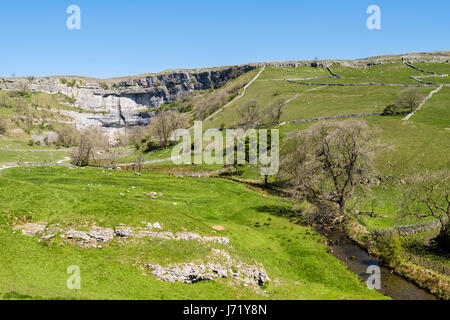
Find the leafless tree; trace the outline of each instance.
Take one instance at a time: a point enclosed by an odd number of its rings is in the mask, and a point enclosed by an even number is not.
[[[141,172],[143,168],[145,162],[145,158],[144,158],[143,154],[139,154],[136,158],[133,165],[134,170],[138,170],[136,171]]]
[[[18,82],[18,94],[22,96],[24,96],[28,93],[30,86],[30,82],[27,80],[20,80],[22,81]]]
[[[179,129],[184,127],[187,121],[186,115],[175,111],[164,111],[157,114],[152,120],[149,127],[150,134],[156,137],[164,148],[167,148],[169,144],[169,140],[176,129]]]
[[[289,141],[283,157],[281,175],[288,179],[296,195],[306,200],[317,207],[321,215],[320,219],[322,223],[336,224],[345,220],[347,216],[345,211],[347,202],[352,196],[356,188],[363,187],[362,181],[373,173],[374,148],[370,138],[372,133],[365,121],[350,120],[341,122],[320,122]]]
[[[440,247],[450,252],[450,169],[443,169],[435,172],[427,170],[423,172],[415,173],[409,180],[409,187],[405,190],[403,198],[403,205],[404,215],[411,215],[420,218],[432,217],[440,221],[441,225],[441,229],[439,235],[436,239]]]
[[[252,100],[247,101],[239,110],[240,119],[239,124],[245,127],[256,125],[261,117],[260,112],[258,108],[258,101],[254,99],[250,99]]]
[[[85,129],[81,132],[79,140],[78,145],[72,152],[71,159],[72,157],[72,164],[79,166],[86,166],[90,165],[92,161],[96,162],[95,155],[96,151],[104,149],[108,146],[108,142],[106,137],[100,127],[92,127]]]
[[[7,119],[3,118],[0,118],[0,134],[5,134],[7,131],[8,127],[8,123]]]
[[[285,101],[281,98],[279,99],[277,99],[270,107],[270,120],[271,124],[279,124],[282,116],[284,112]]]
[[[56,143],[66,148],[77,145],[79,138],[80,134],[78,130],[72,125],[64,125],[59,128],[56,129],[58,136]]]

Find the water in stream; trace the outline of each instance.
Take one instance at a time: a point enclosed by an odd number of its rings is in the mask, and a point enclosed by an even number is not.
[[[331,231],[326,236],[330,241],[330,246],[333,251],[333,255],[345,263],[351,271],[357,274],[366,281],[370,275],[366,273],[369,265],[378,265],[381,270],[381,293],[390,297],[395,300],[437,300],[437,298],[405,279],[393,273],[388,268],[382,267],[378,259],[370,255],[347,237],[345,233],[338,231]]]

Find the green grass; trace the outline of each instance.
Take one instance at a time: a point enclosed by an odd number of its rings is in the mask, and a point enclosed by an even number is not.
[[[371,82],[391,84],[416,84],[418,82],[408,77],[411,76],[426,75],[421,72],[408,67],[406,65],[399,63],[388,63],[386,64],[382,64],[361,68],[341,66],[330,66],[331,70],[342,77],[342,79],[319,79],[309,80],[306,82],[321,83],[364,83]]]
[[[307,227],[292,224],[275,213],[290,209],[291,204],[277,198],[252,191],[239,184],[219,179],[195,178],[174,178],[162,173],[145,173],[141,178],[129,173],[88,168],[76,169],[46,167],[9,169],[0,172],[0,246],[2,250],[2,266],[0,270],[0,298],[111,299],[380,299],[384,296],[367,289],[358,276],[347,270],[344,264],[328,253],[321,237]],[[267,286],[267,296],[262,296],[250,287],[232,285],[225,279],[194,284],[168,283],[160,281],[149,275],[145,277],[134,261],[164,264],[204,260],[211,248],[197,243],[146,240],[121,243],[115,242],[101,249],[84,249],[69,245],[52,245],[11,231],[12,217],[28,216],[34,221],[45,221],[66,226],[87,221],[110,227],[123,223],[136,228],[143,221],[158,221],[168,230],[175,232],[185,229],[205,235],[230,236],[232,247],[228,249],[233,257],[249,263],[255,260],[263,264],[272,280]],[[70,265],[77,265],[81,267],[82,289],[77,292],[66,289],[66,268]],[[141,193],[150,191],[163,192],[163,198],[150,199]],[[226,231],[214,233],[211,227],[218,224],[226,226]],[[270,222],[270,226],[254,227],[256,223]],[[119,196],[122,191],[127,196]]]
[[[413,65],[423,70],[430,71],[443,74],[450,74],[450,63],[428,63],[420,62],[418,63],[413,63]]]
[[[44,161],[52,163],[62,160],[69,155],[68,151],[41,152],[23,151],[25,152],[17,151],[8,151],[0,150],[0,163],[6,163],[22,161],[27,162],[36,162],[43,163]]]
[[[441,91],[432,97],[417,114],[412,117],[411,121],[415,123],[421,123],[428,126],[434,127],[448,131],[447,138],[450,134],[450,88],[444,86]]]
[[[296,67],[288,67],[282,68],[278,67],[268,66],[258,79],[257,81],[262,81],[276,79],[283,79],[304,78],[319,77],[328,76],[332,75],[324,68],[315,68],[306,66]]]

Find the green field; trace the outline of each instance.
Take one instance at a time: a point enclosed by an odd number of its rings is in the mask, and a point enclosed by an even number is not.
[[[290,223],[281,213],[290,211],[291,203],[253,191],[236,183],[218,179],[198,178],[173,178],[166,174],[150,173],[138,177],[130,173],[114,172],[97,169],[72,169],[46,167],[9,169],[0,172],[0,245],[4,258],[0,270],[0,294],[3,298],[64,299],[354,299],[378,299],[384,297],[376,292],[368,290],[358,276],[347,270],[344,264],[327,252],[327,246],[321,243],[323,239],[310,228]],[[122,223],[136,228],[143,221],[157,221],[172,232],[186,230],[204,235],[230,236],[231,246],[225,248],[232,256],[246,262],[256,261],[263,264],[271,280],[264,288],[265,294],[251,287],[237,286],[226,279],[188,284],[162,282],[150,275],[144,276],[136,262],[167,264],[181,262],[204,261],[213,246],[219,248],[223,245],[202,245],[197,243],[154,240],[134,240],[123,243],[115,241],[101,249],[96,248],[86,249],[58,242],[37,241],[37,239],[13,232],[11,223],[25,219],[35,222],[43,221],[62,226],[76,226],[85,222],[94,223],[106,227],[113,227]],[[82,289],[75,292],[66,288],[66,267],[77,264],[81,269]],[[162,192],[163,198],[150,199],[141,193],[151,191]],[[223,225],[227,230],[214,233],[213,225]],[[257,221],[261,227],[254,226]],[[262,226],[266,221],[270,225]]]
[[[293,223],[292,217],[298,218],[299,211],[293,210],[294,200],[270,195],[258,188],[220,178],[169,177],[168,172],[185,173],[209,172],[222,169],[223,165],[187,165],[175,167],[170,161],[148,164],[140,176],[130,169],[112,170],[91,168],[35,167],[12,168],[0,171],[0,246],[3,258],[0,267],[0,299],[335,299],[383,299],[382,294],[366,289],[366,285],[341,262],[330,254],[324,238],[304,223]],[[445,86],[408,121],[401,120],[403,116],[368,116],[356,118],[366,121],[374,131],[373,141],[377,144],[375,172],[389,180],[370,187],[369,192],[359,192],[348,202],[353,211],[370,211],[374,202],[375,217],[365,214],[351,216],[370,231],[431,221],[403,216],[400,201],[406,185],[398,182],[412,173],[450,168],[450,88]],[[293,100],[285,105],[281,122],[358,113],[380,113],[389,105],[395,103],[397,96],[406,87],[382,86],[325,86],[290,83],[283,80],[331,76],[325,67],[277,67],[269,65],[247,89],[244,95],[203,124],[203,129],[235,126],[240,120],[239,109],[251,100],[257,100],[261,122],[267,122],[267,116],[277,100]],[[85,248],[63,243],[59,237],[42,241],[13,231],[14,223],[43,222],[65,228],[86,228],[86,224],[112,228],[122,224],[135,228],[142,227],[142,221],[160,222],[165,232],[194,232],[204,236],[222,236],[231,238],[231,246],[191,241],[180,241],[131,238],[127,241],[115,240],[101,248]],[[190,262],[206,263],[213,249],[226,249],[234,259],[250,264],[261,262],[271,280],[262,287],[245,286],[230,279],[218,279],[190,284],[163,282],[141,268],[143,264],[158,264],[164,266]],[[304,80],[315,83],[351,83],[378,82],[394,84],[420,84],[409,77],[427,74],[408,67],[394,57],[395,62],[358,68],[332,65],[330,69],[343,77]],[[70,150],[56,150],[56,146],[28,146],[31,135],[48,131],[46,126],[35,126],[22,134],[4,134],[0,142],[0,168],[7,162],[55,162],[63,160],[70,155]],[[190,110],[210,99],[223,102],[208,109],[206,116],[243,92],[242,87],[257,75],[261,68],[256,68],[219,88],[198,92],[192,96],[168,105],[163,105],[161,109],[177,108]],[[62,121],[49,112],[49,108],[72,109],[63,96],[34,93],[27,98],[29,102],[47,107],[32,109],[33,115],[45,117],[48,123]],[[445,266],[449,263],[448,257],[427,251],[428,242],[437,232],[429,232],[405,239],[405,251]],[[117,159],[117,164],[132,163],[141,155],[145,162],[170,158],[172,149],[158,149],[147,153],[143,144],[138,150],[132,146],[115,148],[121,153],[134,151]],[[246,165],[237,168],[232,178],[243,182],[262,185],[264,180],[257,167]],[[70,264],[80,266],[82,274],[82,289],[75,292],[66,288],[67,268]],[[309,128],[314,122],[273,125],[280,130],[282,145],[291,135]],[[450,74],[449,63],[418,62],[413,64],[421,69]],[[0,116],[12,119],[22,115],[19,109],[0,107]],[[447,84],[448,78],[429,76],[422,80]],[[437,87],[427,86],[418,89],[424,97]],[[143,193],[161,192],[163,196],[152,199]],[[191,121],[195,118],[194,111],[187,111]],[[279,177],[274,176],[268,182],[279,182]],[[217,225],[225,227],[223,231],[212,229]]]

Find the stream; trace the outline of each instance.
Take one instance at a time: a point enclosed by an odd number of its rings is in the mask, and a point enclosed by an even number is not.
[[[345,263],[349,270],[359,275],[362,279],[367,280],[370,275],[366,273],[368,266],[373,265],[379,266],[381,270],[381,289],[379,291],[383,294],[390,297],[395,300],[438,300],[435,296],[420,288],[411,282],[393,273],[390,269],[383,267],[378,259],[370,255],[364,250],[350,240],[344,232],[340,231],[330,231],[326,235],[322,232],[329,240],[329,244],[333,251],[333,255]]]

